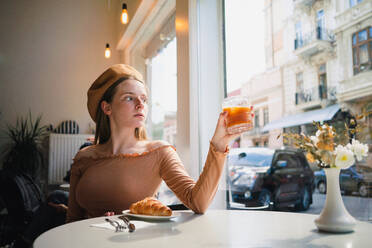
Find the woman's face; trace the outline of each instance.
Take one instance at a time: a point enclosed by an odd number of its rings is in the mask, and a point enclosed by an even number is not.
[[[133,79],[127,79],[121,83],[117,86],[116,91],[113,97],[112,101],[107,107],[103,107],[105,113],[109,116],[111,116],[111,120],[121,127],[126,127],[135,128],[144,126],[148,111],[147,92],[144,84]]]

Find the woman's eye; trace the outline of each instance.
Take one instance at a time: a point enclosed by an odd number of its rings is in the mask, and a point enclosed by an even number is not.
[[[132,101],[133,99],[133,97],[129,96],[128,96],[123,99],[126,101]]]

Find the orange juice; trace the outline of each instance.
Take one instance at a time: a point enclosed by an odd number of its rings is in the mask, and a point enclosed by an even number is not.
[[[253,126],[252,121],[253,114],[252,112],[253,108],[250,103],[249,99],[245,96],[234,96],[225,98],[222,104],[223,111],[227,112],[228,114],[226,119],[227,123],[227,132],[230,134],[240,133],[252,129]]]
[[[251,107],[227,107],[222,110],[228,112],[228,116],[227,127],[231,127],[236,125],[245,124],[252,124]]]

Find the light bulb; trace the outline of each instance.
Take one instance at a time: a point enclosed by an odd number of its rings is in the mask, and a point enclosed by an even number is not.
[[[105,56],[106,58],[110,58],[111,54],[111,52],[109,44],[107,42],[105,52]]]
[[[127,6],[124,2],[123,4],[122,8],[121,21],[123,24],[127,24],[128,23],[128,19]]]

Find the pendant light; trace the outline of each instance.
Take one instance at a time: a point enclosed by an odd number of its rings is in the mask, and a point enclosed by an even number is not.
[[[106,45],[105,53],[105,57],[107,58],[110,58],[111,54],[110,46],[108,42]]]
[[[128,19],[127,7],[126,3],[123,3],[122,8],[121,21],[123,24],[127,24],[128,22],[129,17]]]

